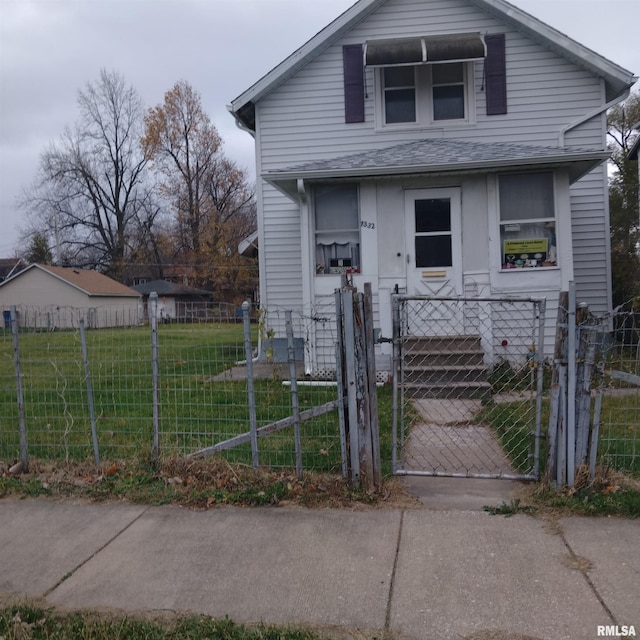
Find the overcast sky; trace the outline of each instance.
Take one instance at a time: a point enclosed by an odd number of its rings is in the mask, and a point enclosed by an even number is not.
[[[0,257],[8,257],[16,250],[22,214],[16,207],[16,199],[36,174],[40,152],[78,118],[76,103],[78,90],[97,80],[101,69],[116,70],[138,90],[148,108],[161,103],[164,93],[183,78],[201,94],[204,106],[223,138],[226,153],[254,176],[252,137],[236,128],[226,105],[355,2],[352,0],[0,0]],[[640,0],[511,0],[514,4],[634,73],[640,76]]]

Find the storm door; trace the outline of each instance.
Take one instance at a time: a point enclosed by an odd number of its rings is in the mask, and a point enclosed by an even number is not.
[[[437,189],[411,190],[405,191],[405,221],[407,233],[407,294],[443,298],[442,303],[437,306],[438,311],[435,316],[415,321],[421,325],[428,320],[430,326],[415,326],[416,332],[430,335],[447,335],[461,331],[463,320],[460,306],[455,299],[463,294],[462,285],[461,197],[459,188],[441,188]]]

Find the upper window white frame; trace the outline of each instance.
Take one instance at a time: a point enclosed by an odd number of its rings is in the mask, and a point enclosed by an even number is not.
[[[454,62],[388,67],[379,67],[375,69],[376,97],[376,128],[381,129],[396,129],[436,127],[466,125],[475,123],[475,83],[474,64],[471,60],[461,62]],[[385,69],[413,69],[415,81],[415,120],[388,122],[386,106],[387,100],[386,94],[395,90],[393,86],[389,87],[385,86]],[[460,118],[439,117],[434,106],[434,88],[439,88],[442,93],[448,87],[454,89],[463,86],[464,116]],[[444,75],[448,65],[450,69],[461,69],[463,78],[437,82]],[[436,66],[440,68],[434,72]]]

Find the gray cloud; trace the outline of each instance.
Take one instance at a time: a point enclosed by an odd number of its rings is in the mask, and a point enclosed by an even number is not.
[[[41,151],[77,119],[76,99],[78,90],[97,79],[101,68],[119,71],[140,93],[147,107],[161,103],[164,94],[178,79],[186,79],[201,94],[204,105],[224,140],[226,153],[253,174],[253,140],[235,126],[225,107],[228,103],[350,6],[353,0],[0,0],[0,222],[0,257],[10,254],[16,245],[23,214],[14,205],[22,189],[34,179]],[[639,0],[514,0],[514,4],[633,72],[640,74],[640,48],[636,41],[640,10]]]

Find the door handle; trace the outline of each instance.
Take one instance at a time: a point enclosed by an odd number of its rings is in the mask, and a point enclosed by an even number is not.
[[[410,255],[411,254],[407,253],[407,264],[410,264]]]

